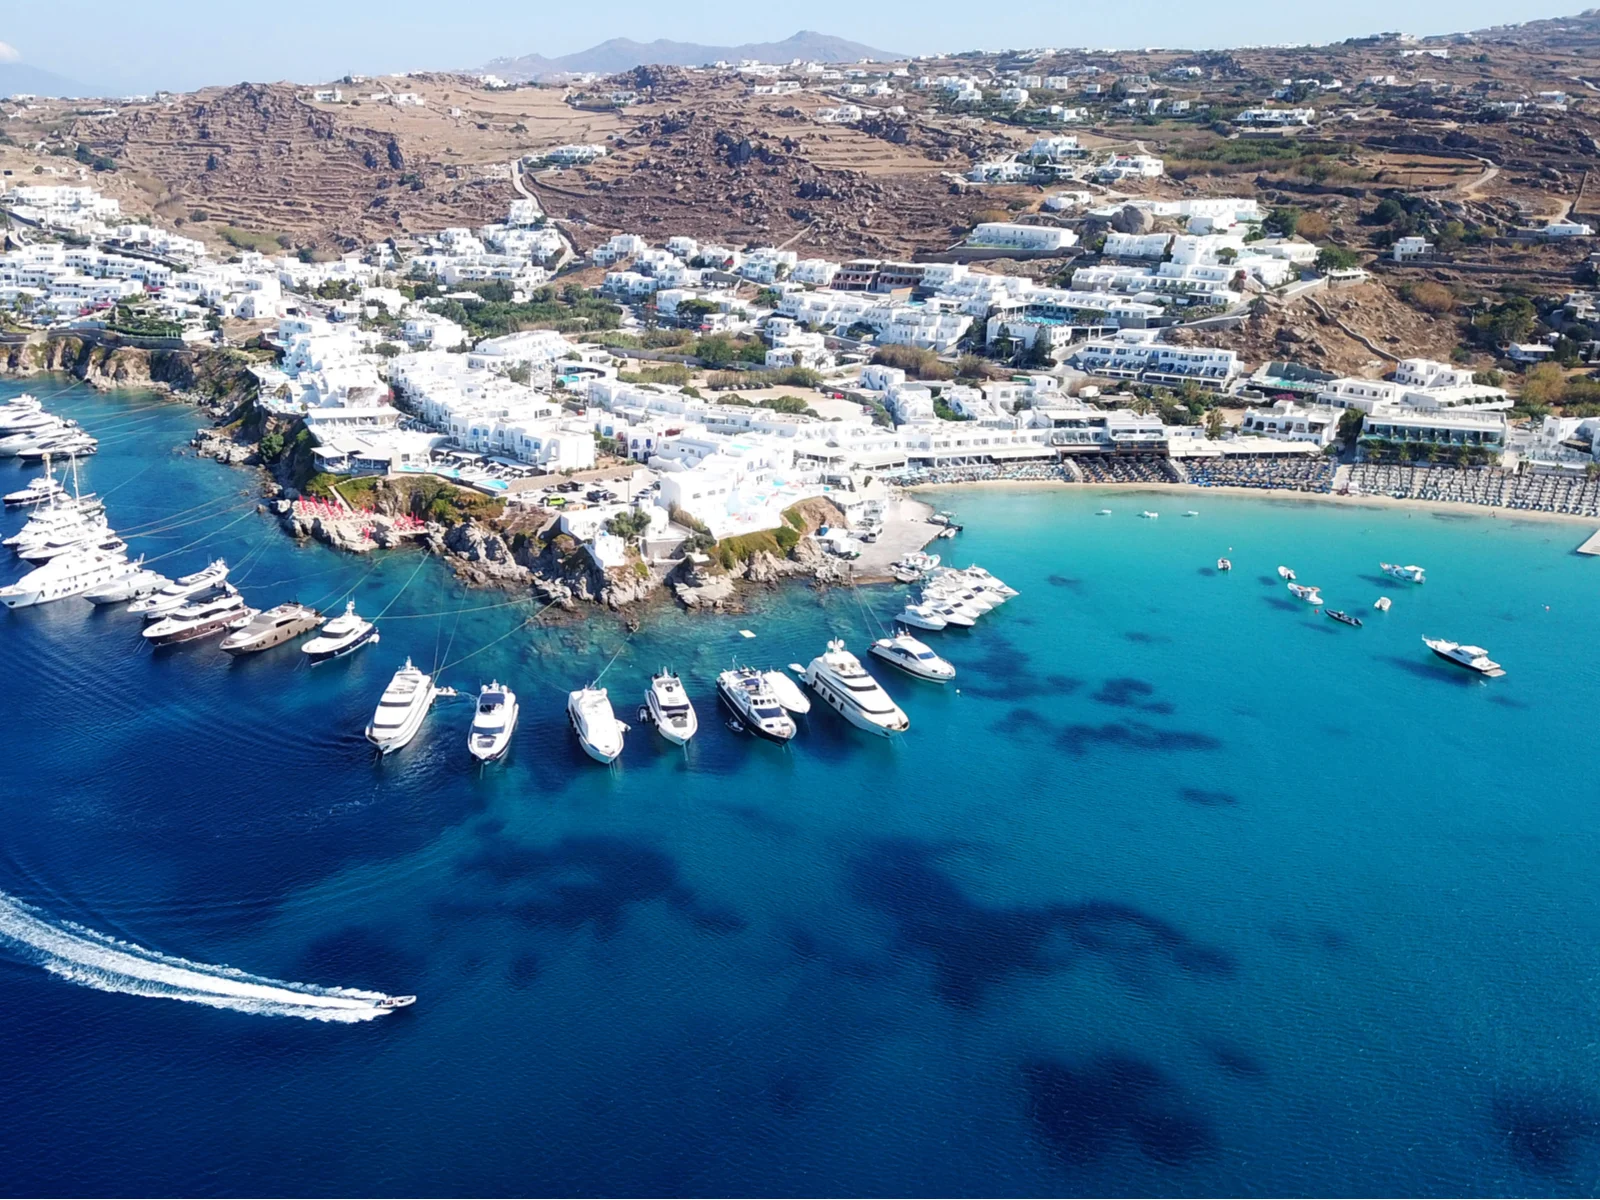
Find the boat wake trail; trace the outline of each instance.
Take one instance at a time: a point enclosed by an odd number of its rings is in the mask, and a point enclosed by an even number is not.
[[[372,1020],[393,1010],[394,999],[378,992],[317,986],[258,977],[226,966],[203,964],[165,955],[111,938],[68,921],[59,920],[0,892],[0,944],[63,979],[105,991],[183,1001],[254,1014],[348,1023]]]

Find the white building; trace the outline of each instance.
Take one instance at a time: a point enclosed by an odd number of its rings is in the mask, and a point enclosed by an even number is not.
[[[1078,240],[1076,233],[1068,229],[1049,226],[1024,225],[1006,222],[985,222],[977,225],[966,239],[966,244],[973,247],[998,248],[1035,252],[1054,252],[1072,247]]]

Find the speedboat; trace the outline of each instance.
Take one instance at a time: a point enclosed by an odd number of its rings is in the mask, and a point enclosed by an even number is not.
[[[246,625],[229,634],[219,646],[223,651],[236,656],[259,652],[278,646],[322,624],[324,618],[314,609],[302,604],[290,602],[259,613]]]
[[[85,592],[84,597],[91,603],[97,605],[108,605],[120,603],[152,594],[170,582],[166,577],[157,572],[142,567],[143,558],[127,563],[128,573]]]
[[[1386,596],[1380,596],[1374,603],[1373,607],[1379,611],[1388,612],[1392,606],[1392,602],[1390,598]]]
[[[782,671],[770,670],[762,673],[762,677],[781,706],[793,715],[807,715],[811,710],[811,702],[795,681]],[[791,669],[798,674],[803,673],[803,668],[796,664],[791,664]]]
[[[147,625],[140,633],[145,639],[158,646],[188,642],[219,633],[224,630],[247,624],[257,615],[257,610],[248,607],[240,594],[230,586],[220,596],[183,606],[164,617]]]
[[[303,644],[300,648],[313,664],[348,655],[362,646],[379,641],[379,632],[375,625],[357,615],[352,599],[343,614],[326,622],[318,636]]]
[[[53,601],[80,594],[121,577],[130,569],[124,554],[92,551],[82,551],[55,558],[25,574],[16,582],[0,589],[0,602],[11,608],[24,607]]]
[[[685,745],[698,731],[697,715],[677,674],[664,668],[651,679],[645,698],[646,715],[665,739],[676,745]]]
[[[839,639],[829,640],[826,651],[812,660],[805,672],[805,680],[826,703],[852,724],[871,733],[886,737],[909,729],[909,719]]]
[[[1277,568],[1277,573],[1282,580],[1294,581],[1297,577],[1294,571],[1287,566],[1279,565]]]
[[[414,666],[408,657],[386,687],[372,718],[365,730],[366,739],[386,755],[403,748],[414,738],[437,693],[433,678]]]
[[[1355,627],[1361,627],[1363,623],[1360,619],[1341,610],[1326,609],[1324,614],[1334,620]]]
[[[182,606],[191,598],[221,586],[228,578],[228,567],[222,559],[217,559],[200,571],[180,577],[153,594],[130,604],[129,612],[154,617]]]
[[[381,1009],[397,1009],[411,1006],[415,1004],[417,997],[413,995],[399,995],[395,996],[385,996],[373,1001],[373,1007]]]
[[[480,762],[491,762],[506,754],[518,719],[519,709],[516,693],[495,681],[481,687],[473,722],[469,731],[468,746],[469,753]]]
[[[607,764],[614,762],[622,752],[626,725],[615,717],[606,689],[587,687],[570,692],[567,710],[569,719],[585,752],[596,761]]]
[[[876,640],[870,648],[870,652],[906,672],[921,679],[943,683],[955,678],[955,668],[926,645],[902,630],[891,637]]]
[[[1141,518],[1146,519],[1156,519],[1160,516],[1158,512],[1149,510],[1145,510],[1140,513]]]
[[[780,702],[764,674],[752,668],[736,667],[719,673],[717,684],[719,696],[732,711],[743,728],[764,739],[781,744],[790,741],[798,731],[793,718]]]
[[[908,603],[904,609],[895,619],[903,624],[926,630],[940,630],[945,628],[949,622],[932,605],[925,603]]]
[[[1424,637],[1422,641],[1437,655],[1455,664],[1477,672],[1489,678],[1503,677],[1506,673],[1500,665],[1489,658],[1486,651],[1480,647],[1455,643],[1447,640]]]
[[[1198,517],[1199,513],[1198,510],[1186,510],[1182,515],[1185,517]]]
[[[8,507],[29,506],[45,503],[56,497],[65,496],[66,488],[50,474],[34,479],[24,488],[5,494],[3,498],[4,505]]]
[[[1296,583],[1289,583],[1288,589],[1292,595],[1308,603],[1319,606],[1323,603],[1318,588],[1313,585],[1300,585]]]
[[[932,598],[963,605],[979,616],[999,606],[1002,598],[954,580],[940,580],[929,584],[923,590],[923,599]]]
[[[1017,590],[1011,587],[982,567],[974,565],[965,569],[964,573],[972,582],[981,584],[1007,598],[1013,598],[1020,594]]]
[[[962,604],[951,603],[936,596],[924,599],[923,607],[929,608],[945,621],[946,626],[969,628],[975,625],[977,616],[982,615]]]
[[[982,599],[989,610],[998,607],[1016,593],[984,571],[981,576],[974,573],[973,569],[961,570],[946,568],[932,575],[931,580],[934,587],[967,593]]]
[[[1232,568],[1231,560],[1225,557],[1222,557],[1217,560],[1216,569],[1220,571],[1230,571]]]
[[[1112,510],[1108,508],[1102,508],[1095,513],[1096,516],[1107,516],[1112,515]]]
[[[1402,565],[1386,563],[1380,563],[1380,568],[1384,574],[1402,581],[1421,584],[1426,581],[1424,568],[1416,565]]]

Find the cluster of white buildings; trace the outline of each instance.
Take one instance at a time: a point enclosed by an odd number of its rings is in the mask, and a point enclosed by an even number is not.
[[[17,185],[0,196],[0,203],[15,219],[48,229],[85,235],[101,231],[106,224],[119,220],[121,213],[119,200],[101,195],[95,189],[85,186],[47,185]]]

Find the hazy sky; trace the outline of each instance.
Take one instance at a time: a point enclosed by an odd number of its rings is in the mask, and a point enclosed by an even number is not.
[[[1321,4],[1259,3],[1212,5],[1162,0],[1126,0],[1110,5],[1066,5],[1057,0],[1021,0],[993,6],[946,0],[892,0],[874,7],[855,0],[812,0],[793,6],[708,0],[689,6],[622,0],[601,4],[553,4],[524,0],[473,0],[445,5],[435,0],[274,0],[270,3],[222,3],[206,0],[3,0],[0,4],[0,63],[14,47],[18,62],[113,90],[183,89],[251,80],[323,81],[346,73],[472,67],[500,55],[569,53],[613,37],[661,38],[722,45],[783,39],[801,27],[845,37],[886,50],[907,53],[1039,45],[1107,47],[1178,46],[1199,48],[1289,42],[1322,42],[1389,29],[1421,34],[1451,32],[1573,13],[1583,5],[1542,0],[1350,0]]]

